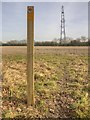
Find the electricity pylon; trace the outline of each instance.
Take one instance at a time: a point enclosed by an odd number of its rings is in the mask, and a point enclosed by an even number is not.
[[[62,6],[61,11],[61,30],[60,37],[60,41],[61,45],[63,43],[65,43],[66,39],[65,26],[65,19],[64,10],[64,6]]]

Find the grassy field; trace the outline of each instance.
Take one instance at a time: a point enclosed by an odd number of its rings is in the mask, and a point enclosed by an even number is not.
[[[88,72],[88,48],[86,47],[35,47],[34,52],[34,65],[35,97],[35,103],[34,107],[31,107],[27,108],[26,91],[26,84],[27,79],[26,70],[27,62],[26,51],[26,47],[3,47],[2,50],[3,54],[3,58],[2,77],[3,75],[2,84],[2,94],[3,98],[2,107],[2,117],[5,118],[23,118],[21,117],[29,118],[27,117],[34,118],[66,118],[70,117],[83,118],[89,118],[90,116],[88,93],[90,89],[88,86],[88,79],[89,81]]]

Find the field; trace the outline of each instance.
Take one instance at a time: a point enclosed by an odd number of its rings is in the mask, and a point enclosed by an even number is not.
[[[88,86],[88,79],[89,81],[88,72],[88,47],[35,47],[34,52],[34,71],[35,99],[35,103],[34,107],[27,107],[26,92],[27,79],[26,70],[27,62],[26,51],[26,47],[3,47],[2,49],[3,55],[2,78],[2,117],[5,118],[23,118],[21,117],[30,118],[74,118],[72,117],[79,118],[90,118],[90,113],[89,104],[88,93],[90,89]]]

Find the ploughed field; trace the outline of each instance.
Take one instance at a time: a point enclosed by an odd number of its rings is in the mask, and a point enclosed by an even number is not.
[[[2,47],[2,52],[3,54],[2,59],[3,63],[2,68],[2,101],[2,117],[5,118],[23,118],[21,117],[30,118],[69,118],[73,117],[80,118],[86,118],[90,117],[89,101],[88,96],[90,89],[88,86],[89,77],[88,74],[88,47],[35,47],[34,52],[34,78],[35,92],[34,90],[35,96],[35,105],[32,107],[27,107],[26,91],[27,79],[27,74],[26,76],[27,68],[26,70],[27,64],[27,57],[26,55],[27,51],[26,47],[20,47],[15,46],[13,47]]]

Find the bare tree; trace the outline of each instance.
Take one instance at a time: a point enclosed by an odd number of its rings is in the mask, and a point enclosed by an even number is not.
[[[87,38],[85,36],[81,36],[81,38],[82,42],[86,42]]]

